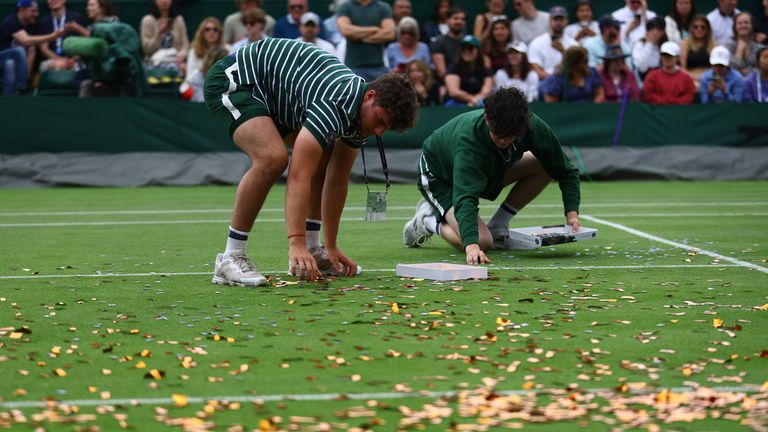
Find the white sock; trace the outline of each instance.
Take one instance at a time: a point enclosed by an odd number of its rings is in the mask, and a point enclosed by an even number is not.
[[[230,226],[226,245],[225,254],[229,254],[234,251],[240,251],[245,252],[248,238],[249,232],[240,231],[235,229]]]
[[[308,218],[306,220],[306,245],[307,249],[313,249],[321,247],[321,222],[322,221]]]
[[[518,209],[505,203],[502,203],[489,220],[487,224],[489,226],[497,226],[508,227],[511,220],[517,213]]]
[[[439,237],[439,223],[435,215],[432,215],[425,217],[423,221],[427,230],[428,231],[433,234],[437,234]]]

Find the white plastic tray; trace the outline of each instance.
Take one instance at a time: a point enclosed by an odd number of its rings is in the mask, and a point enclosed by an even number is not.
[[[419,263],[417,264],[397,264],[396,269],[397,276],[414,278],[418,278],[442,281],[449,280],[478,279],[487,279],[487,267],[445,263]]]
[[[509,234],[508,249],[533,249],[544,246],[549,246],[580,241],[591,240],[596,238],[598,234],[598,229],[582,227],[574,234],[570,225],[556,225],[552,226],[539,226],[509,229]]]

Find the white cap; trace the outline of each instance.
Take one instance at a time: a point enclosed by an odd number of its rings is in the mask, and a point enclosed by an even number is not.
[[[314,23],[315,25],[319,25],[321,21],[319,16],[315,13],[310,11],[311,12],[306,12],[301,16],[300,21],[301,24],[306,24],[310,22]]]
[[[516,41],[511,42],[506,45],[506,51],[513,50],[514,50],[520,53],[527,53],[527,46],[524,41],[518,40],[514,40]]]
[[[710,54],[709,60],[711,65],[718,65],[729,66],[730,60],[730,53],[728,49],[721,45],[713,48]]]
[[[676,43],[671,41],[667,41],[662,44],[660,48],[660,54],[667,54],[673,56],[679,56],[680,52],[680,46]]]

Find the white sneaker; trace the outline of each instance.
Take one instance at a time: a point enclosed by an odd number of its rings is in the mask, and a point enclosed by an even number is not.
[[[491,234],[493,242],[492,249],[508,249],[507,244],[509,237],[509,228],[504,226],[498,225],[487,225],[488,228]]]
[[[214,274],[212,281],[215,284],[239,286],[260,286],[267,285],[268,281],[258,270],[252,261],[246,256],[245,251],[234,251],[227,254],[218,254],[216,258]]]
[[[313,248],[309,250],[309,251],[316,261],[318,268],[323,276],[346,276],[346,273],[339,271],[335,269],[327,255],[326,249],[323,245],[318,248]],[[356,271],[355,275],[360,275],[363,271],[362,267],[358,265]]]
[[[414,217],[405,224],[403,231],[403,242],[406,247],[417,248],[423,245],[433,234],[428,231],[424,221],[425,218],[433,215],[433,210],[431,206],[426,200],[422,198],[417,205]]]

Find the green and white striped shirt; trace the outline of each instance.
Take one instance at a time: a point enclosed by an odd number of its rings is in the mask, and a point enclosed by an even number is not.
[[[233,78],[240,86],[253,86],[252,96],[264,104],[275,121],[293,130],[298,130],[305,126],[323,147],[330,145],[338,138],[343,138],[348,145],[359,148],[364,141],[358,130],[358,111],[367,86],[362,78],[358,77],[335,57],[314,45],[294,40],[274,38],[268,38],[242,47],[236,52],[237,76]]]

